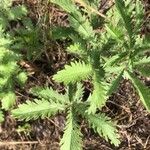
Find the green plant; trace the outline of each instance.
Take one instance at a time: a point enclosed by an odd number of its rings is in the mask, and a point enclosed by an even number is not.
[[[51,2],[60,6],[68,13],[69,27],[54,27],[52,33],[52,37],[56,39],[63,39],[68,38],[72,40],[72,44],[67,49],[68,52],[75,55],[78,59],[78,61],[73,61],[55,74],[53,78],[56,81],[67,85],[68,89],[65,95],[61,95],[51,89],[33,88],[31,92],[40,98],[40,100],[28,101],[24,104],[19,105],[19,108],[12,111],[13,116],[18,118],[27,120],[47,117],[54,115],[58,112],[67,111],[67,122],[65,131],[61,143],[61,150],[72,150],[81,149],[81,133],[77,123],[79,115],[88,120],[92,127],[96,129],[99,134],[103,136],[106,140],[110,139],[113,144],[117,146],[119,144],[118,135],[113,127],[113,124],[110,125],[110,119],[103,114],[97,112],[105,105],[108,98],[112,93],[116,91],[122,78],[126,78],[130,80],[137,91],[141,100],[149,112],[150,108],[150,89],[144,85],[135,75],[135,70],[146,75],[150,75],[150,71],[145,68],[149,66],[150,61],[150,57],[147,57],[145,52],[149,50],[150,46],[149,42],[149,38],[140,34],[140,30],[142,25],[143,20],[142,19],[144,14],[143,6],[140,0],[132,0],[125,1],[119,0],[115,0],[115,4],[106,14],[105,20],[95,14],[86,10],[86,8],[81,10],[78,5],[75,4],[73,0],[51,0]],[[82,97],[83,90],[79,83],[80,82],[85,79],[89,79],[93,85],[93,91],[86,101],[81,99]],[[96,4],[89,0],[86,1],[95,9],[97,9]],[[98,28],[103,28],[99,32]]]
[[[26,134],[24,135],[29,135],[31,131],[31,127],[30,124],[26,123],[21,126],[20,124],[16,130],[19,134],[22,133]]]
[[[10,25],[10,21],[15,21],[20,20],[25,14],[26,16],[26,11],[25,7],[21,6],[10,7],[12,6],[12,1],[10,0],[5,0],[0,3],[0,91],[1,109],[8,110],[10,109],[15,102],[16,97],[15,94],[15,84],[16,82],[20,85],[22,86],[25,82],[27,78],[27,76],[26,72],[25,72],[18,67],[20,66],[16,63],[21,59],[21,55],[16,51],[12,49],[13,43],[14,45],[14,40],[10,33],[8,32],[11,27]],[[4,119],[2,111],[0,111],[0,121],[1,123]]]
[[[41,28],[39,25],[34,25],[32,21],[33,20],[28,17],[24,17],[24,19],[22,21],[23,26],[15,30],[15,44],[14,48],[19,50],[22,49],[23,49],[26,57],[29,61],[31,61],[35,60],[41,56],[43,51],[42,49],[43,49],[42,29]]]
[[[67,51],[78,56],[81,61],[79,62],[71,62],[71,65],[66,65],[64,69],[60,71],[55,75],[53,79],[59,82],[62,82],[66,84],[73,84],[82,80],[92,77],[92,82],[94,86],[91,103],[89,110],[88,109],[89,113],[95,113],[97,109],[105,105],[107,98],[117,89],[121,79],[124,78],[130,79],[138,93],[143,103],[148,110],[150,110],[150,101],[149,99],[150,95],[145,93],[149,93],[149,89],[142,84],[137,78],[134,73],[136,70],[146,75],[150,75],[150,71],[145,68],[149,66],[150,61],[150,57],[146,57],[144,52],[149,51],[150,46],[149,41],[149,37],[144,36],[140,34],[140,30],[143,22],[144,11],[143,7],[142,2],[138,0],[132,1],[130,0],[126,1],[116,0],[114,5],[107,13],[107,17],[105,23],[99,27],[103,27],[103,31],[97,32],[93,27],[91,22],[93,17],[91,13],[85,14],[79,10],[72,1],[68,0],[65,1],[61,0],[51,0],[51,2],[55,3],[64,9],[68,14],[68,19],[71,27],[66,27],[64,35],[62,30],[61,34],[64,37],[72,39],[73,43],[67,49]],[[57,27],[54,27],[53,34],[55,36],[57,32]],[[58,27],[58,31],[60,31],[60,27]],[[72,32],[67,32],[67,30]]]
[[[50,15],[47,9],[49,2],[46,0],[42,1],[39,1],[39,3],[35,5],[36,9],[32,11],[37,15],[30,15],[31,12],[29,10],[28,16],[24,17],[21,21],[21,26],[15,29],[15,49],[22,50],[26,59],[28,59],[28,61],[32,61],[33,62],[42,58],[43,54],[46,54],[47,56],[47,48],[52,45],[51,44],[49,41],[49,36],[50,20],[49,15]]]
[[[77,84],[76,88],[72,86],[69,86],[67,90],[66,94],[62,95],[50,88],[46,87],[47,88],[38,87],[32,88],[31,91],[32,94],[38,97],[38,99],[34,99],[33,101],[29,100],[24,104],[20,104],[17,109],[12,110],[12,115],[22,120],[24,119],[27,121],[33,119],[50,117],[54,115],[59,112],[66,112],[67,114],[66,121],[66,125],[65,129],[64,134],[60,142],[61,150],[78,150],[82,149],[82,135],[78,122],[82,121],[80,120],[81,117],[88,121],[89,125],[101,136],[105,138],[108,142],[109,139],[113,145],[118,146],[119,142],[118,137],[119,139],[119,136],[116,129],[114,124],[110,121],[110,118],[106,116],[102,113],[95,114],[89,114],[87,111],[89,106],[89,102],[87,101],[83,102],[82,99],[84,91],[84,89],[81,84]]]

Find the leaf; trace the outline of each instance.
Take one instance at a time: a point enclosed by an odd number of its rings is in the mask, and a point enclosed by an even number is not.
[[[2,98],[1,101],[2,105],[2,109],[8,110],[12,107],[15,102],[16,98],[15,93],[12,91],[7,92],[9,93],[2,93],[0,97]]]
[[[143,57],[143,58],[139,60],[138,58],[138,61],[133,62],[133,68],[137,69],[137,70],[143,74],[145,76],[150,76],[150,57],[145,57],[147,56]]]
[[[139,65],[143,66],[142,65],[150,64],[150,56],[148,57],[144,56],[146,57],[144,57],[141,59],[133,63],[134,66],[141,66]]]
[[[54,75],[53,79],[57,81],[58,82],[63,82],[64,84],[75,83],[82,80],[89,78],[89,77],[92,73],[92,69],[90,65],[86,64],[83,62],[71,62],[71,65],[66,65],[64,69],[60,71],[58,71],[56,75]]]
[[[136,0],[135,6],[135,10],[136,22],[135,21],[136,26],[136,30],[138,30],[138,32],[141,28],[143,22],[144,14],[144,7],[142,3],[142,1],[138,0]]]
[[[0,89],[3,89],[7,87],[10,82],[9,83],[10,79],[11,78],[5,78],[7,77],[3,78],[0,78]],[[2,95],[3,95],[3,94],[2,93]],[[0,95],[0,97],[1,97],[1,96]]]
[[[94,34],[92,26],[91,26],[89,21],[87,20],[85,16],[82,16],[80,12],[75,12],[77,13],[74,13],[70,15],[69,14],[69,18],[70,26],[74,28],[75,31],[79,33],[82,38],[85,39],[89,40],[94,37]]]
[[[13,7],[9,10],[9,15],[8,13],[9,20],[12,20],[21,19],[22,17],[27,15],[27,10],[25,6],[22,5]]]
[[[54,27],[50,30],[52,30],[52,38],[56,40],[59,39],[65,39],[69,37],[70,37],[71,34],[75,34],[75,31],[70,27]]]
[[[67,120],[67,121],[65,129],[64,134],[61,140],[61,146],[60,150],[82,150],[82,138],[81,140],[82,135],[79,128],[78,124],[77,124],[75,116],[73,111],[71,109],[68,111]]]
[[[123,34],[120,30],[121,29],[115,28],[111,25],[105,25],[106,30],[112,37],[118,41],[121,41],[121,38]]]
[[[5,39],[7,38],[0,37],[1,42],[0,43],[0,48],[3,49],[7,47],[11,44],[12,41],[9,39]],[[0,28],[0,32],[4,32],[1,30]],[[2,49],[2,51],[3,51],[3,50]]]
[[[94,81],[94,89],[91,97],[90,106],[88,110],[89,115],[90,113],[94,114],[95,113],[97,108],[101,108],[105,105],[107,98],[106,94],[106,90],[104,84],[101,82]]]
[[[126,52],[121,52],[118,56],[117,54],[116,58],[113,58],[115,59],[110,62],[111,64],[111,66],[119,64],[124,61],[125,57],[126,58],[128,54],[127,50]],[[111,61],[111,58],[110,59]],[[120,67],[120,66],[119,65],[119,67]],[[122,67],[122,66],[121,65],[121,67]],[[113,71],[113,68],[112,69]]]
[[[137,91],[139,96],[140,96],[140,100],[141,100],[143,104],[150,113],[150,89],[142,84],[134,75],[134,74],[128,71],[125,72],[125,77],[126,77],[132,81],[132,83]]]
[[[69,53],[78,54],[80,56],[85,54],[84,48],[83,48],[81,43],[73,43],[75,44],[71,44],[68,48],[67,46],[67,50]]]
[[[114,146],[119,146],[120,143],[119,138],[120,137],[118,133],[116,128],[116,124],[111,122],[111,118],[110,118],[106,116],[104,116],[106,115],[102,113],[96,114],[90,114],[87,112],[88,106],[89,105],[87,101],[86,102],[78,104],[76,104],[75,110],[76,108],[76,113],[77,113],[83,117],[88,121],[90,126],[94,129],[95,132],[99,132],[98,133],[101,137],[105,138],[106,141],[110,140],[112,144],[116,145]]]
[[[2,0],[0,4],[0,7],[5,9],[9,9],[7,8],[11,7],[12,3],[12,0]]]
[[[17,109],[12,110],[12,115],[16,118],[21,119],[19,120],[23,120],[25,119],[27,121],[33,119],[35,120],[36,119],[41,117],[42,119],[46,117],[51,117],[51,116],[56,114],[57,112],[65,110],[64,105],[57,103],[50,103],[49,101],[45,100],[44,99],[40,100],[35,99],[34,101],[26,101],[26,103],[22,104],[19,105]]]
[[[124,24],[130,39],[130,42],[132,42],[132,34],[133,36],[132,27],[132,23],[131,22],[132,20],[127,12],[128,11],[127,8],[126,8],[123,0],[115,0],[116,7],[124,22]]]
[[[67,47],[67,51],[70,53],[77,55],[80,57],[84,57],[86,59],[88,57],[87,54],[87,42],[78,34],[74,34],[70,35],[70,37],[73,42],[74,43],[70,44],[71,45]]]
[[[47,87],[35,87],[30,89],[30,93],[31,93],[36,96],[37,96],[42,99],[44,99],[54,102],[58,103],[57,102],[64,104],[67,103],[68,99],[68,96],[66,95],[60,94],[56,91],[51,88]]]
[[[17,76],[17,81],[19,84],[19,85],[23,86],[26,82],[28,78],[27,75],[27,73],[25,72],[20,72]]]
[[[16,71],[17,67],[15,60],[14,62],[12,61],[13,62],[10,61],[9,60],[7,64],[0,64],[0,74],[4,76],[10,76]]]
[[[51,2],[58,5],[63,8],[63,9],[69,13],[74,12],[75,8],[74,4],[73,4],[72,0],[50,0],[50,2]]]
[[[110,95],[115,92],[118,87],[123,75],[124,71],[125,70],[121,71],[121,73],[116,77],[118,78],[114,79],[112,83],[110,84],[109,89],[107,92],[107,95]]]
[[[149,52],[150,47],[150,43],[146,42],[144,43],[142,43],[139,47],[135,47],[135,51],[133,53],[133,57],[137,56],[138,54],[142,54],[146,52]]]
[[[77,102],[81,102],[82,98],[83,98],[84,88],[82,84],[80,83],[78,83],[77,86],[76,91],[74,97],[74,101]]]
[[[136,68],[138,71],[142,73],[142,75],[149,77],[150,77],[150,64],[148,65],[144,65]]]
[[[0,123],[4,121],[4,115],[2,111],[0,109]]]
[[[115,146],[119,146],[120,143],[119,138],[119,134],[118,136],[117,130],[115,126],[115,124],[114,124],[109,120],[111,119],[103,114],[98,114],[94,115],[90,114],[91,115],[85,115],[85,116],[89,123],[96,132],[98,132],[99,135],[105,138],[106,141],[110,140],[112,145],[113,143]]]
[[[77,9],[73,2],[70,0],[53,0],[50,2],[54,2],[53,3],[58,5],[63,8],[63,9],[69,13],[68,18],[70,19],[68,19],[70,23],[70,26],[74,28],[73,29],[77,32],[85,39],[89,39],[94,36],[94,33],[91,24],[90,26],[90,22],[85,18],[87,17],[83,16],[82,15]]]

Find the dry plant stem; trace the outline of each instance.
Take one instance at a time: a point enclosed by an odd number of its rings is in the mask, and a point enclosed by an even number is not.
[[[5,142],[0,142],[0,148],[1,146],[14,145],[27,144],[38,144],[40,142],[36,141],[15,141],[9,142],[5,141],[7,142],[3,141]]]
[[[93,14],[93,12],[102,17],[106,19],[106,16],[95,9],[90,6],[89,6],[82,0],[72,0],[77,3],[78,3],[82,6],[86,8],[92,12]]]

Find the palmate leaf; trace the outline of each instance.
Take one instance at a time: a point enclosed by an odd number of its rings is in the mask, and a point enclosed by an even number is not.
[[[114,146],[119,146],[120,142],[119,140],[119,136],[117,132],[117,130],[115,126],[115,124],[114,124],[109,120],[111,119],[103,114],[98,114],[94,115],[90,114],[91,115],[85,115],[85,116],[89,123],[96,132],[98,132],[99,135],[105,138],[106,141],[110,140],[112,144],[116,145]]]
[[[63,82],[64,84],[75,83],[82,80],[89,78],[89,77],[92,73],[92,69],[90,65],[86,64],[83,62],[71,62],[71,65],[66,65],[64,69],[60,71],[58,71],[56,75],[54,75],[53,79],[57,81],[58,82]]]
[[[133,73],[132,73],[128,71],[125,72],[125,77],[126,77],[131,80],[133,85],[137,91],[139,96],[140,96],[140,100],[141,100],[143,104],[150,113],[150,89],[142,84],[140,80],[139,82],[139,79],[136,78]]]
[[[56,114],[57,112],[62,111],[65,109],[64,105],[63,105],[59,103],[54,103],[53,101],[53,103],[43,99],[41,100],[34,99],[36,100],[32,101],[29,101],[29,100],[24,104],[20,104],[17,109],[12,110],[12,115],[17,118],[21,120],[25,120],[24,119],[27,121],[33,119],[42,118],[42,119],[46,117],[49,117]]]
[[[31,88],[30,93],[31,93],[36,96],[42,99],[44,99],[54,102],[58,103],[57,102],[64,104],[68,101],[68,96],[66,95],[60,94],[56,91],[51,88],[47,87],[33,87],[35,88]]]
[[[72,110],[71,108],[68,112],[67,119],[67,121],[65,129],[64,134],[61,140],[61,146],[60,150],[82,150],[82,138],[81,140],[82,135],[80,131],[79,127],[76,121],[76,118],[74,114],[76,113],[72,112]]]

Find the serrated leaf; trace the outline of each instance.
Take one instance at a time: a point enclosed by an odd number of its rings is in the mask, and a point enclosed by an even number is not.
[[[73,43],[75,44],[71,44],[68,48],[67,46],[67,50],[69,53],[78,54],[80,56],[85,54],[84,50],[81,44],[82,43]]]
[[[145,57],[147,56],[144,57],[141,59],[135,62],[133,62],[134,67],[135,66],[138,66],[143,65],[150,64],[150,57]]]
[[[7,92],[9,93],[2,93],[1,97],[2,109],[8,110],[12,107],[15,102],[16,98],[15,93],[11,91]]]
[[[9,20],[12,20],[21,19],[22,17],[27,15],[27,10],[25,6],[22,5],[13,7],[9,10],[9,15],[8,13]]]
[[[70,26],[74,28],[74,30],[80,34],[83,39],[85,39],[89,40],[94,37],[94,34],[92,26],[91,27],[90,23],[86,17],[81,15],[81,13],[77,12],[75,13],[74,13],[70,15],[69,14],[69,18]]]
[[[51,2],[58,5],[64,9],[66,11],[70,13],[74,11],[75,8],[73,2],[70,0],[50,0],[50,2]]]
[[[25,72],[20,72],[17,76],[17,81],[19,84],[19,85],[23,86],[26,82],[28,78],[27,75],[27,73]]]
[[[149,77],[150,77],[150,63],[149,65],[145,65],[137,67],[136,69],[140,72],[142,73],[142,75]]]
[[[132,73],[128,71],[126,71],[125,74],[126,77],[131,80],[133,85],[137,91],[139,96],[140,96],[140,99],[145,107],[146,107],[147,110],[150,111],[150,89],[142,84],[140,80],[139,82],[139,79],[136,78],[133,73]]]
[[[102,82],[94,82],[94,89],[92,94],[91,97],[90,107],[89,107],[88,111],[89,115],[90,113],[94,114],[96,112],[97,108],[101,108],[105,105],[107,98],[106,93],[107,95],[106,90],[106,89]]]
[[[73,99],[75,100],[73,101],[80,102],[82,100],[84,91],[83,85],[80,83],[78,83],[77,86],[75,94]]]
[[[59,39],[65,39],[69,37],[76,32],[70,27],[54,27],[50,30],[52,30],[52,38],[56,40]]]
[[[4,115],[2,111],[0,109],[0,123],[4,121]]]
[[[110,84],[109,89],[107,92],[107,95],[110,95],[115,92],[118,87],[123,75],[124,71],[125,70],[121,71],[121,73],[116,77],[118,78],[114,79],[112,83]]]
[[[75,116],[73,112],[71,111],[73,110],[69,110],[68,113],[67,117],[67,121],[63,137],[62,137],[60,145],[61,145],[60,150],[82,150],[82,138],[81,140],[82,135],[79,128],[78,124],[77,124]]]
[[[135,21],[136,26],[136,30],[140,31],[138,30],[141,29],[141,26],[143,22],[144,14],[144,7],[142,3],[142,1],[138,0],[136,0],[135,6],[135,10],[136,22]]]
[[[1,64],[0,67],[0,72],[1,76],[2,74],[6,76],[10,76],[11,75],[16,71],[17,67],[17,65],[15,61],[14,62],[12,61],[13,62],[10,61],[6,64]]]
[[[132,34],[133,36],[132,26],[131,22],[132,20],[127,12],[129,11],[127,10],[125,4],[123,0],[115,0],[115,4],[118,11],[122,18],[124,22],[124,24],[130,39],[130,42],[132,42]]]
[[[118,41],[121,41],[121,38],[123,34],[119,29],[115,28],[111,25],[105,25],[106,30],[112,37]]]
[[[105,138],[106,141],[109,141],[110,139],[111,144],[114,144],[115,146],[119,146],[120,143],[119,138],[119,134],[117,132],[117,128],[116,130],[115,124],[114,124],[109,120],[111,119],[103,114],[99,114],[93,115],[92,114],[84,116],[86,117],[89,123],[96,132],[98,132],[99,135]]]
[[[57,102],[65,104],[66,103],[70,100],[67,99],[69,99],[67,95],[60,94],[56,91],[51,88],[47,87],[35,87],[30,89],[30,93],[31,93],[36,96],[37,96],[42,99],[45,99],[50,101],[52,100],[53,102]]]
[[[89,77],[92,73],[92,69],[90,65],[86,64],[83,62],[71,62],[71,65],[66,65],[64,69],[60,71],[58,71],[56,75],[54,75],[53,79],[57,81],[58,82],[63,82],[64,84],[75,83],[82,80],[89,78]]]
[[[0,48],[3,49],[4,49],[4,48],[9,46],[10,45],[12,41],[11,40],[6,38],[0,37],[0,42],[1,40],[0,44]],[[1,30],[0,28],[0,32],[3,32]],[[1,50],[3,51],[5,50]]]
[[[26,101],[26,103],[22,104],[19,105],[17,109],[12,110],[12,115],[17,118],[21,120],[25,120],[24,119],[27,121],[33,119],[42,118],[42,119],[46,117],[51,117],[51,116],[56,114],[57,112],[62,111],[65,109],[64,105],[57,103],[50,103],[49,101],[45,100],[44,99],[40,100],[35,99],[34,101]]]

